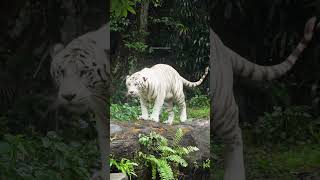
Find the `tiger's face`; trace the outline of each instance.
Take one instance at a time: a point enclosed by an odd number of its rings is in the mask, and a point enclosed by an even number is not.
[[[93,94],[94,90],[93,89],[95,85],[99,83],[94,77],[98,76],[99,70],[95,69],[93,65],[87,61],[85,61],[80,57],[86,55],[82,53],[74,51],[72,52],[67,52],[63,50],[53,56],[52,57],[51,69],[51,73],[59,89],[58,94],[57,100],[60,105],[74,105],[74,106],[87,104],[88,100]]]
[[[133,97],[137,97],[141,95],[141,92],[142,94],[145,88],[146,90],[147,84],[147,78],[138,72],[135,73],[130,76],[127,76],[126,81],[126,86],[128,90],[127,95]]]
[[[60,65],[59,64],[57,71],[53,72],[56,80],[58,83],[59,88],[58,93],[58,99],[61,104],[84,104],[88,97],[90,97],[91,93],[91,92],[87,86],[89,79],[89,74],[93,74],[92,73],[93,70],[88,69],[84,67],[78,63],[74,62],[67,62]]]

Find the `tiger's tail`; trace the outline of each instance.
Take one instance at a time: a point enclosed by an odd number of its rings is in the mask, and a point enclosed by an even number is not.
[[[181,78],[182,80],[184,85],[188,87],[195,87],[201,84],[207,75],[209,71],[209,67],[206,67],[205,72],[201,78],[196,82],[191,82],[182,77]]]
[[[299,56],[306,47],[309,42],[311,41],[315,27],[316,19],[315,17],[311,17],[307,22],[305,26],[304,33],[304,35],[302,39],[293,51],[286,59],[285,61],[279,64],[271,66],[261,66],[253,63],[247,60],[234,52],[230,52],[233,53],[231,58],[233,70],[234,70],[234,73],[244,77],[248,77],[249,79],[256,80],[271,80],[279,77],[283,75],[293,67]]]

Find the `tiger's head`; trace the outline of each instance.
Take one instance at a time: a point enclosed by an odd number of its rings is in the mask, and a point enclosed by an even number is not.
[[[133,97],[137,97],[139,96],[147,89],[148,85],[148,78],[140,72],[137,72],[131,75],[132,76],[127,76],[126,79],[126,86],[128,90],[127,95]]]
[[[58,94],[57,101],[59,105],[75,105],[73,106],[82,105],[86,105],[90,97],[94,96],[99,93],[99,86],[103,86],[106,81],[106,74],[107,73],[103,72],[105,67],[93,60],[94,58],[90,52],[77,47],[78,46],[65,47],[61,44],[56,44],[52,50],[51,55],[52,59],[50,72],[52,76],[58,87]]]

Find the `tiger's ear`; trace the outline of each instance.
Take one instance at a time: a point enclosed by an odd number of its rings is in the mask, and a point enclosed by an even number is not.
[[[127,75],[126,78],[127,79],[131,76]]]
[[[60,43],[56,44],[52,47],[50,52],[51,58],[54,58],[60,51],[64,49],[64,45]]]
[[[146,83],[147,78],[145,77],[143,77],[143,79]]]

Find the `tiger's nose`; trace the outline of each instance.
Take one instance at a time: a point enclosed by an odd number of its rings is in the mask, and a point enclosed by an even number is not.
[[[133,94],[135,92],[133,91],[129,91],[129,94]]]
[[[76,94],[62,94],[61,96],[66,100],[70,102],[71,101],[75,98]]]

